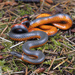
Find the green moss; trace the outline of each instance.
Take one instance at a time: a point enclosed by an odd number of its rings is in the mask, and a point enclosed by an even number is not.
[[[56,35],[51,38],[57,39],[61,39],[63,38],[59,35],[63,33],[57,33]]]
[[[54,45],[50,44],[49,43],[49,48],[55,50],[53,49],[57,49],[56,48]]]
[[[63,74],[62,68],[61,70],[59,66],[58,68],[61,74],[62,72]]]
[[[0,16],[1,18],[4,13],[5,15],[5,13],[2,9],[0,12]]]
[[[0,17],[2,17],[2,13],[0,13]]]
[[[4,66],[5,62],[5,60],[0,60],[0,66]]]
[[[69,72],[72,73],[74,71],[70,69]]]
[[[69,64],[66,62],[62,65],[67,66]]]
[[[54,44],[56,46],[61,46],[60,42],[57,41],[53,38],[51,38],[51,40]]]
[[[54,61],[54,64],[58,64],[62,61]]]
[[[49,60],[42,63],[45,64],[50,65],[51,64],[51,60]]]
[[[75,49],[70,43],[64,40],[63,39],[63,43],[68,46]]]
[[[1,51],[6,52],[9,50],[12,50],[10,48],[12,45],[12,43],[8,42],[3,42],[2,44],[5,48]]]
[[[2,70],[6,72],[9,71],[11,72],[11,68],[8,67],[8,66],[4,66],[3,65]]]
[[[12,20],[16,19],[16,16],[12,16],[11,20]]]
[[[52,9],[50,9],[50,12],[54,10]]]
[[[73,65],[73,68],[75,68],[75,65]]]
[[[13,61],[13,66],[15,67],[15,71],[19,70],[18,69],[18,68],[13,58],[12,63]]]
[[[27,6],[27,8],[26,6],[27,10],[21,9],[19,10],[18,8],[19,13],[20,11],[19,15],[24,16],[26,14],[33,14],[32,9],[31,7]]]

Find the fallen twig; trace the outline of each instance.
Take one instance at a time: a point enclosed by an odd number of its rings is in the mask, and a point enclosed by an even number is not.
[[[49,68],[48,67],[48,72],[50,70],[54,62],[56,57],[54,57],[51,62],[51,64]]]
[[[11,50],[12,48],[17,46],[23,43],[25,41],[21,41],[23,42],[20,42],[10,47]]]
[[[60,35],[63,37],[68,41],[74,45],[75,45],[75,43],[71,41],[65,36]]]
[[[51,9],[52,9],[59,5],[61,3],[59,3],[55,5],[50,8]]]
[[[1,23],[0,26],[3,25],[10,24],[14,22],[8,22],[6,23]]]
[[[74,50],[74,49],[68,46],[63,43],[61,43],[62,45],[72,50]]]
[[[12,43],[12,42],[2,37],[0,37],[0,39],[2,39],[4,41]]]
[[[9,12],[15,15],[15,16],[20,17],[20,16],[9,10],[6,11]]]
[[[71,51],[70,51],[63,54],[63,55],[72,54],[70,53],[75,53],[75,50]]]
[[[1,33],[0,36],[2,36],[2,35],[6,30],[8,28],[8,24]]]
[[[55,52],[44,50],[45,53],[48,53],[56,55],[59,53]]]
[[[64,60],[56,66],[52,69],[54,70],[55,69],[67,61],[69,59],[66,59]]]
[[[69,67],[64,67],[62,68],[69,69],[75,69],[75,68]]]

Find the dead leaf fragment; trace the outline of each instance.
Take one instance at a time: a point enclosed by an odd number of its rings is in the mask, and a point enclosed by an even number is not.
[[[4,1],[2,0],[0,0],[0,3]]]
[[[44,0],[49,3],[53,3],[53,1],[51,0]]]
[[[75,29],[74,27],[71,31],[74,33],[75,33]]]
[[[44,69],[46,68],[40,68],[36,69],[33,73],[40,73],[46,70]]]
[[[45,1],[44,0],[44,5],[47,6],[51,7],[49,6],[51,6],[50,3],[49,3]],[[43,2],[43,0],[39,0],[42,2]]]
[[[0,45],[0,50],[6,48],[4,46]]]
[[[2,57],[4,56],[0,55],[0,60],[4,58]]]
[[[9,1],[7,1],[3,4],[5,5],[9,5],[13,6],[18,5],[18,3],[11,1],[13,2]]]

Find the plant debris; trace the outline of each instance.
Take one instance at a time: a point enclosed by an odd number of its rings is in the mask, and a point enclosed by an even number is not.
[[[5,47],[4,46],[0,44],[0,50],[4,49]]]
[[[46,70],[44,69],[46,68],[40,68],[36,69],[33,73],[40,73]]]
[[[0,60],[4,58],[2,57],[4,56],[0,55]]]
[[[74,27],[71,31],[74,33],[75,33],[75,29]]]

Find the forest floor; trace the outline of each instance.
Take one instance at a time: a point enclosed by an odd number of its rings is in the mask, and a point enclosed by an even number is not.
[[[75,0],[46,0],[48,1],[41,0],[41,2],[39,3],[24,3],[19,1],[18,3],[11,3],[1,2],[0,5],[0,75],[75,75]],[[57,14],[62,13],[70,15],[73,20],[73,23],[71,28],[67,30],[63,30],[59,29],[58,33],[55,36],[51,37],[48,38],[48,41],[44,46],[36,48],[33,48],[33,50],[38,49],[36,50],[42,51],[45,55],[45,59],[43,63],[38,65],[34,65],[27,63],[16,57],[11,55],[10,52],[12,51],[16,51],[22,53],[22,44],[23,46],[24,42],[17,42],[9,38],[9,34],[12,25],[17,24],[21,22],[20,18],[25,15],[29,15],[30,19],[30,21],[34,20],[37,16],[38,15],[42,13],[47,13],[53,15]]]

